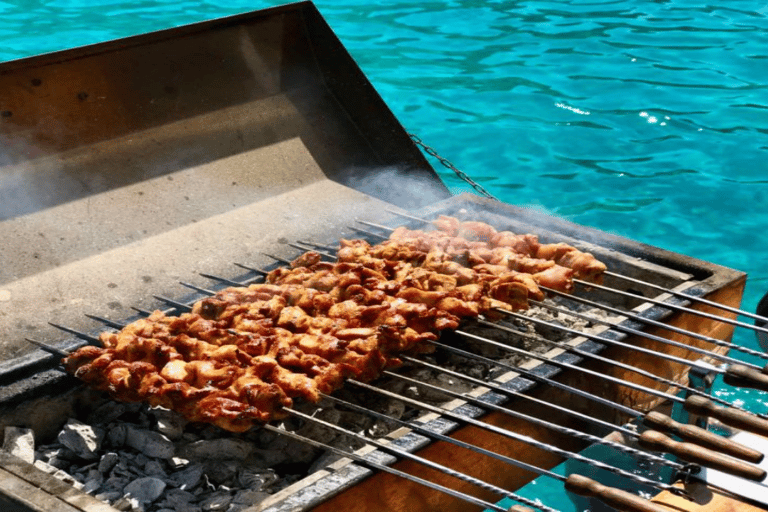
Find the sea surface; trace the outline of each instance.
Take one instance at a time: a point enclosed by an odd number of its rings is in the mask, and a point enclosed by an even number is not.
[[[512,1],[391,1],[317,0],[316,5],[402,124],[502,201],[539,209],[589,226],[747,272],[749,277],[742,308],[753,311],[768,285],[768,2],[734,0]],[[0,0],[0,62],[258,9],[283,2],[255,1]],[[768,410],[766,395],[718,384],[718,393],[762,413]],[[471,190],[467,184],[435,161],[432,163],[453,192]],[[740,329],[735,340],[756,348],[752,332]]]

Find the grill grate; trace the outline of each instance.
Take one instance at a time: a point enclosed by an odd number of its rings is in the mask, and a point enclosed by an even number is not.
[[[489,429],[495,433],[526,441],[536,447],[551,451],[558,455],[563,455],[585,461],[595,467],[600,467],[635,481],[646,484],[657,490],[665,490],[674,494],[685,495],[684,491],[665,483],[653,482],[645,477],[636,475],[607,465],[599,461],[590,460],[567,450],[533,439],[529,439],[524,435],[502,429],[497,430],[473,419],[491,411],[511,415],[519,419],[531,421],[536,425],[546,427],[566,437],[572,436],[581,441],[594,442],[601,442],[644,460],[646,464],[656,464],[670,467],[678,474],[692,477],[697,469],[696,465],[669,461],[634,445],[641,436],[635,431],[619,424],[624,417],[640,417],[644,415],[643,411],[657,402],[632,403],[626,404],[601,394],[588,391],[576,391],[577,395],[591,403],[591,414],[587,415],[578,411],[578,407],[563,407],[553,403],[545,390],[546,400],[522,394],[530,391],[535,383],[573,393],[579,387],[571,383],[561,383],[553,379],[564,369],[574,373],[582,373],[598,380],[604,378],[614,387],[629,387],[639,392],[654,396],[658,399],[675,402],[685,401],[668,392],[634,383],[623,378],[598,373],[589,369],[585,363],[588,360],[606,363],[609,359],[603,356],[596,356],[598,352],[611,352],[606,347],[618,347],[627,352],[631,350],[640,350],[648,354],[655,354],[655,350],[627,344],[623,341],[632,336],[644,337],[653,341],[653,337],[647,333],[634,330],[626,325],[648,324],[655,325],[677,313],[691,314],[687,306],[691,303],[688,293],[704,295],[722,285],[724,280],[731,283],[738,282],[740,276],[736,272],[723,278],[722,273],[713,272],[710,265],[704,263],[703,268],[692,268],[688,261],[685,270],[694,270],[693,275],[682,274],[673,267],[672,270],[662,267],[660,272],[656,264],[630,260],[630,264],[635,264],[634,273],[641,276],[631,281],[633,293],[623,293],[619,300],[603,298],[614,293],[614,288],[589,285],[592,289],[583,292],[588,296],[600,302],[588,305],[594,308],[605,308],[604,302],[625,307],[610,312],[621,316],[609,321],[602,320],[600,316],[592,316],[578,313],[578,307],[571,305],[572,309],[563,309],[562,305],[567,304],[567,300],[557,301],[560,306],[554,306],[549,302],[537,304],[540,308],[554,310],[561,316],[566,315],[580,316],[582,320],[597,326],[590,332],[584,329],[570,329],[528,316],[509,314],[509,321],[502,324],[497,323],[479,322],[480,325],[493,329],[498,333],[506,332],[520,338],[532,337],[519,329],[522,322],[533,322],[544,326],[546,331],[557,329],[566,330],[570,338],[566,341],[552,342],[547,340],[544,345],[553,344],[558,346],[544,355],[537,355],[526,350],[505,345],[475,334],[459,331],[456,334],[464,338],[469,338],[477,342],[492,345],[496,348],[518,353],[527,357],[528,361],[514,366],[488,359],[481,361],[487,366],[497,366],[516,374],[509,380],[510,372],[495,384],[487,380],[475,379],[459,372],[453,372],[440,365],[433,364],[420,358],[405,358],[414,367],[426,367],[436,372],[468,381],[477,386],[475,396],[481,391],[479,399],[448,390],[441,392],[454,399],[453,404],[461,412],[457,413],[405,397],[389,397],[408,401],[411,407],[424,410],[433,415],[440,415],[438,424],[450,426],[445,431],[455,429],[460,424],[471,424],[477,428]],[[564,411],[573,416],[581,415],[581,419],[605,427],[609,426],[631,440],[632,446],[617,445],[611,441],[604,441],[590,432],[588,427],[584,432],[547,421],[512,411],[508,412],[499,403],[505,402],[511,397],[519,399],[530,400]],[[724,405],[722,401],[705,392],[661,376],[652,377],[656,374],[632,364],[610,360],[612,366],[636,373],[668,388],[686,389],[689,394],[716,401]],[[179,312],[189,308],[188,304],[204,295],[214,294],[215,290],[187,283],[181,283],[195,293],[177,300],[155,295],[156,299],[172,308],[169,312]],[[238,263],[239,267],[251,274],[236,278],[227,278],[207,273],[203,276],[216,282],[221,286],[243,285],[258,281],[268,270]],[[667,298],[662,301],[649,301],[644,297],[638,297],[636,288],[646,291],[658,285],[647,282],[648,275],[653,275],[654,280],[663,282],[662,288],[665,292],[670,287],[684,288],[688,291],[683,298],[678,292],[676,297]],[[491,483],[486,482],[479,485],[482,489],[500,491],[501,496],[509,497],[527,505],[544,510],[553,510],[545,506],[531,502]],[[328,244],[301,241],[286,245],[304,251],[307,247],[324,251],[327,257],[331,257],[332,246]],[[627,260],[613,251],[598,247],[596,252],[591,245],[585,249],[598,254],[602,259],[604,255],[622,264],[613,267],[618,268],[629,266]],[[433,384],[422,382],[400,374],[386,372],[386,377],[403,380],[413,385],[429,389],[433,392],[437,392],[441,389]],[[485,502],[481,504],[468,497],[466,492],[459,490],[460,486],[449,486],[449,494],[485,507],[498,510],[498,506]],[[446,441],[444,434],[431,432],[434,429],[421,427],[409,422],[411,433],[416,432],[418,436],[430,432],[432,441]],[[482,358],[476,354],[469,354],[449,345],[438,343],[438,357],[450,352],[463,357]],[[451,476],[456,476],[475,485],[478,483],[474,478],[459,471],[440,466],[440,470]],[[360,228],[349,228],[352,232],[365,234],[372,243],[387,236]],[[620,412],[617,416],[594,414],[596,402]],[[96,340],[93,336],[65,326],[56,326],[91,343]],[[471,205],[475,211],[465,213],[466,217],[477,218],[477,204],[461,202],[459,207],[451,205],[452,210],[464,210]],[[663,355],[664,359],[690,366],[698,366],[697,362],[672,355]],[[391,393],[379,386],[373,387],[362,383],[350,382],[352,386],[365,388],[370,391],[386,394]],[[123,324],[95,315],[88,316],[113,328],[118,328]],[[697,354],[710,356],[714,359],[723,360],[723,354],[705,349],[696,349]],[[731,471],[742,471],[742,474],[754,474],[753,467],[743,464],[739,466],[731,465]],[[518,461],[517,465],[530,470],[536,467],[535,471],[552,476],[547,469]],[[567,489],[589,491],[577,479],[566,484]],[[375,411],[365,410],[363,413],[403,424],[408,422],[393,419]],[[370,222],[361,222],[366,226],[386,233],[386,226]],[[299,411],[291,411],[291,415],[298,417],[305,421],[316,421],[306,414]],[[491,217],[500,215],[493,213],[494,208],[487,208],[479,212]],[[288,258],[278,255],[270,257],[281,263],[289,262]],[[732,348],[727,342],[716,343],[719,350]],[[496,454],[497,458],[503,458],[505,464],[510,464],[511,458],[502,454]],[[625,274],[613,273],[610,277],[620,282]],[[690,345],[672,342],[675,347],[689,349]],[[709,336],[697,336],[702,341],[709,342],[713,339]],[[486,453],[486,448],[472,445],[473,449]],[[568,296],[564,298],[575,302],[582,300],[577,297]],[[496,228],[509,229],[508,225],[496,223]],[[357,461],[366,466],[370,461],[365,458]],[[517,231],[538,231],[534,228],[528,227]],[[690,331],[682,329],[680,334],[691,335]],[[626,309],[633,308],[637,313],[629,314]],[[359,476],[350,480],[346,485],[359,480]],[[645,502],[636,506],[653,507]],[[715,367],[705,367],[715,372],[720,371]],[[756,417],[746,411],[740,410],[745,415]],[[546,340],[540,333],[533,336]],[[320,441],[310,440],[305,442],[316,444]],[[142,310],[138,310],[141,315],[149,312]],[[342,407],[351,405],[341,401]],[[423,442],[419,441],[412,449],[416,448]],[[754,425],[761,425],[757,420],[753,420]],[[398,457],[407,457],[401,453],[397,452]],[[410,216],[409,221],[413,221],[417,217]],[[548,241],[546,233],[541,239]],[[668,308],[669,302],[673,304],[674,308]],[[606,422],[605,417],[615,421]],[[332,402],[339,399],[329,397]],[[717,460],[706,460],[711,464]],[[566,480],[565,476],[557,478],[561,480]],[[274,510],[281,509],[279,503]],[[62,350],[55,347],[51,351]],[[374,442],[367,438],[369,444]],[[644,508],[648,510],[657,510],[652,508]],[[63,346],[70,347],[66,342]],[[668,309],[674,309],[672,314]],[[333,493],[338,492],[338,486]],[[431,418],[433,422],[438,418]]]

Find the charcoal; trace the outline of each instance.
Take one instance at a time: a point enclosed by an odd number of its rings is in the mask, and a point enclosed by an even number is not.
[[[159,458],[168,459],[174,456],[175,448],[172,442],[165,436],[159,433],[129,426],[126,430],[125,444],[139,451],[146,456]]]
[[[161,463],[155,460],[150,460],[145,464],[143,469],[144,473],[148,476],[152,476],[160,478],[166,478],[167,474],[163,467]]]
[[[234,483],[238,472],[242,465],[242,461],[230,460],[215,460],[205,463],[204,468],[204,473],[213,483],[221,485],[230,485]]]
[[[124,492],[134,498],[141,503],[150,503],[155,501],[163,492],[167,484],[161,479],[153,477],[143,477],[135,480],[131,482],[124,488]]]
[[[190,460],[180,457],[172,457],[168,462],[170,467],[177,470],[185,467],[190,464]]]
[[[113,401],[107,401],[89,414],[86,420],[87,423],[93,425],[106,425],[116,420],[128,410],[127,404]]]
[[[133,497],[126,497],[124,496],[117,500],[112,506],[119,511],[124,512],[145,512],[145,508],[141,502],[137,499]]]
[[[229,492],[221,491],[216,491],[199,503],[204,512],[208,512],[223,511],[227,509],[232,501],[232,497]]]
[[[311,474],[322,469],[327,466],[336,462],[343,457],[331,451],[327,451],[319,457],[313,464],[309,469],[309,473]]]
[[[176,472],[170,475],[167,480],[172,485],[182,490],[188,490],[194,488],[199,483],[203,473],[203,464],[194,464],[184,469]]]
[[[163,495],[163,501],[158,505],[172,509],[177,509],[185,505],[189,505],[196,498],[193,494],[187,491],[180,489],[170,489]]]
[[[125,487],[131,480],[131,478],[117,475],[113,475],[106,479],[102,485],[102,488],[106,491],[120,491],[120,496],[122,496],[122,491]]]
[[[83,480],[86,481],[93,480],[97,480],[100,484],[104,481],[104,477],[101,472],[96,469],[89,469],[87,473],[84,476]]]
[[[106,474],[110,472],[115,466],[119,462],[119,457],[117,453],[112,452],[108,452],[103,455],[100,460],[98,467],[99,473]]]
[[[83,423],[73,419],[69,419],[60,433],[59,432],[58,440],[61,444],[73,451],[79,458],[86,460],[94,460],[99,458],[98,454],[104,434],[103,430]]]
[[[270,450],[258,450],[253,452],[251,458],[259,465],[263,467],[273,467],[288,462],[293,462],[298,463],[304,461],[311,460],[314,456],[314,448],[303,446],[284,448],[284,449],[279,448]]]
[[[180,456],[194,460],[212,460],[210,459],[223,460],[232,459],[243,460],[247,458],[253,450],[254,447],[249,443],[240,439],[228,438],[217,438],[219,439],[201,440],[190,443],[183,447],[180,451]]]
[[[278,477],[274,470],[268,469],[266,470],[255,471],[249,470],[243,470],[238,474],[237,481],[241,487],[254,491],[260,491],[267,488],[277,481]]]
[[[157,422],[157,431],[164,435],[169,439],[174,441],[181,439],[184,432],[184,428],[187,422],[181,415],[171,410],[160,408],[152,408],[151,413],[155,418]]]
[[[105,502],[112,502],[122,497],[122,493],[118,491],[111,491],[109,492],[102,492],[94,496],[95,498]]]
[[[96,491],[101,488],[102,482],[97,479],[90,479],[85,482],[82,489],[84,493],[91,494]]]
[[[174,512],[202,512],[202,509],[199,505],[195,504],[191,504],[187,503],[189,504],[185,504],[178,506],[174,508]]]
[[[21,459],[29,463],[34,463],[35,457],[35,445],[34,432],[30,429],[7,426],[4,430],[4,438],[2,450]]]
[[[109,445],[114,448],[119,448],[125,445],[126,438],[127,434],[127,427],[125,423],[120,423],[114,425],[107,431],[106,440]]]
[[[129,464],[130,458],[133,455],[123,452],[120,453],[121,459],[112,470],[111,473],[112,476],[116,476],[132,478],[137,474],[132,470]]]

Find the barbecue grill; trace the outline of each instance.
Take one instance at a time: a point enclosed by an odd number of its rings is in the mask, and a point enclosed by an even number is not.
[[[326,399],[364,416],[376,416],[391,427],[387,437],[397,452],[370,436],[354,442],[335,460],[252,505],[248,510],[425,510],[491,506],[505,496],[535,507],[515,490],[567,460],[633,484],[667,502],[684,499],[682,488],[651,481],[666,470],[701,482],[698,463],[744,479],[764,479],[755,465],[762,454],[725,442],[715,446],[750,462],[712,456],[702,459],[674,441],[639,433],[645,428],[660,429],[673,420],[645,413],[662,408],[678,422],[706,425],[706,415],[754,433],[766,433],[766,420],[709,395],[712,376],[723,372],[731,383],[767,389],[763,374],[727,357],[734,328],[746,277],[743,273],[467,193],[453,198],[309,1],[0,65],[0,133],[4,143],[0,189],[0,218],[5,266],[0,271],[1,426],[31,427],[40,439],[52,439],[69,417],[83,418],[105,399],[60,370],[60,355],[92,341],[100,330],[119,327],[155,308],[181,313],[194,301],[228,285],[255,282],[308,249],[332,256],[339,238],[363,238],[377,244],[398,224],[422,229],[440,214],[485,222],[500,230],[537,234],[543,242],[565,242],[595,255],[611,269],[603,285],[579,283],[573,299],[553,293],[532,315],[508,315],[495,323],[474,322],[442,337],[434,355],[406,359],[406,367],[370,384],[351,382],[343,395]],[[24,462],[4,454],[0,462],[0,503],[21,510],[112,510],[106,505]],[[645,473],[636,475],[578,452],[596,442],[642,462]],[[389,394],[411,412],[400,418],[344,402],[353,395]],[[299,404],[289,419],[302,424],[315,422],[312,404]],[[675,436],[704,443],[703,434],[676,425]],[[654,454],[664,445],[687,459],[669,462]],[[426,373],[438,375],[437,383],[461,381],[470,391],[423,381]],[[287,439],[298,435],[271,423],[262,429]],[[582,494],[606,493],[586,490],[575,476],[565,486]],[[444,487],[437,490],[416,479],[427,479]],[[318,445],[318,439],[304,437],[297,442]],[[710,483],[736,491],[713,476]],[[427,401],[430,389],[444,400]],[[553,510],[542,495],[541,510]],[[470,359],[481,369],[470,371]]]

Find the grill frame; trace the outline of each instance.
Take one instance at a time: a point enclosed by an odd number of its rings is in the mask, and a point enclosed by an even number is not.
[[[519,232],[536,232],[543,241],[564,241],[595,254],[602,259],[615,262],[625,259],[622,250],[634,255],[649,249],[644,260],[629,259],[643,277],[658,272],[660,264],[672,264],[689,273],[675,269],[662,271],[664,284],[696,274],[704,278],[686,289],[686,293],[711,298],[725,289],[739,290],[744,285],[745,277],[743,273],[587,228],[586,233],[593,242],[585,243],[573,237],[582,231],[580,226],[536,212],[466,194],[449,199],[415,212],[421,218],[432,218],[439,214],[463,214],[468,218],[487,221],[499,229],[513,229]],[[389,476],[377,474],[353,462],[339,461],[275,494],[255,509],[273,512],[294,509],[299,503],[304,510],[314,507],[331,509],[358,500],[373,488],[381,488],[381,483],[375,480]],[[15,418],[11,410],[31,397],[68,389],[75,395],[80,384],[54,367],[57,359],[49,356],[42,362],[6,373],[19,392],[0,401],[3,423],[12,424]],[[517,391],[526,391],[538,397],[562,403],[562,398],[548,386],[537,385],[529,380],[518,376],[502,382],[504,386]],[[402,427],[389,435],[399,446],[418,453],[430,446],[429,440]],[[545,377],[557,376],[562,382],[585,384],[579,376],[542,362],[533,362],[528,368]],[[578,349],[621,357],[620,352],[583,338],[573,343]],[[657,307],[641,308],[643,317],[673,322],[681,316]],[[438,433],[460,433],[462,429],[455,421],[427,416]],[[455,399],[451,404],[471,417],[483,416],[483,410]],[[574,355],[555,349],[554,359],[570,363],[578,363],[587,367],[593,366]],[[496,403],[506,402],[498,393],[477,389],[473,393]],[[575,410],[588,411],[595,407],[569,398],[568,402]],[[369,500],[377,504],[372,510],[383,510],[393,506],[392,502]],[[324,239],[314,241],[327,244],[338,237],[336,233],[320,234]],[[385,219],[375,219],[394,226],[401,223],[396,215]],[[376,459],[394,463],[394,457],[379,452]],[[603,235],[612,249],[602,248],[598,241]],[[549,459],[542,467],[554,467],[560,459]],[[278,248],[289,258],[295,254],[291,248]],[[73,339],[65,342],[63,346],[76,346],[84,343]],[[610,332],[612,338],[626,341],[626,335]],[[185,302],[198,298],[194,293],[179,299]],[[688,302],[670,297],[670,303],[684,305]],[[636,322],[624,321],[625,326],[639,327]],[[647,402],[646,408],[652,408],[659,400]],[[456,502],[440,504],[449,510]],[[18,378],[20,373],[27,372],[26,378]],[[42,409],[47,410],[49,403],[43,402]],[[515,407],[514,398],[507,403]],[[596,393],[606,395],[604,388]],[[497,418],[492,412],[487,418]],[[608,397],[620,401],[614,396]]]

